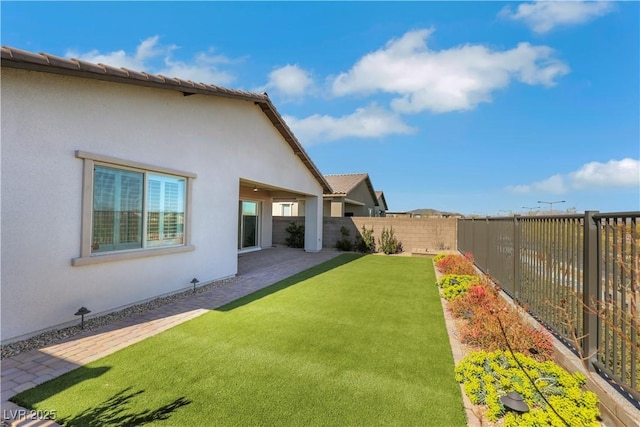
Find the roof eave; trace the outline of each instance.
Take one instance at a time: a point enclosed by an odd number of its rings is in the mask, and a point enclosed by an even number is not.
[[[379,206],[378,201],[378,199],[375,193],[375,191],[371,182],[369,175],[367,174],[365,179],[370,193],[374,202],[374,206]]]
[[[228,89],[216,86],[157,75],[114,67],[102,64],[95,64],[79,60],[62,58],[46,54],[39,54],[3,46],[0,50],[1,56],[1,66],[5,67],[50,73],[91,79],[181,92],[185,95],[200,94],[253,102],[258,105],[291,148],[294,153],[309,170],[322,187],[324,193],[332,193],[332,189],[280,115],[266,93],[262,94]]]
[[[295,154],[307,167],[321,185],[323,189],[323,193],[331,193],[333,190],[327,181],[313,162],[301,144],[297,139],[268,97],[266,97],[266,100],[256,101],[256,103],[278,131],[279,131],[285,140],[290,146]]]

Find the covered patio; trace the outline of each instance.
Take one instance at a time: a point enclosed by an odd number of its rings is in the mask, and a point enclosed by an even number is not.
[[[238,229],[238,253],[241,254],[271,247],[273,243],[273,201],[298,200],[303,201],[304,211],[305,239],[304,249],[308,252],[315,252],[322,249],[322,200],[317,196],[303,193],[256,181],[241,178],[239,188]]]

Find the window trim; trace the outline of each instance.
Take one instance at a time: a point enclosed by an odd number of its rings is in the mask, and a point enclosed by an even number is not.
[[[192,196],[193,180],[197,178],[197,174],[164,167],[156,166],[78,150],[75,153],[75,157],[83,160],[82,211],[80,256],[71,260],[72,266],[79,266],[154,256],[191,251],[195,249],[191,242],[191,228]],[[92,253],[91,248],[92,230],[93,192],[94,166],[96,162],[113,166],[119,168],[129,168],[145,172],[157,173],[181,177],[186,179],[185,199],[185,220],[184,241],[183,245],[162,247],[144,248],[110,252]]]
[[[243,212],[243,203],[254,203],[256,206],[256,235],[255,237],[256,243],[254,246],[242,247],[238,247],[239,254],[243,251],[259,250],[261,248],[262,240],[262,208],[263,210],[262,200],[249,198],[239,198],[239,224],[238,231],[239,235],[238,242],[238,246],[240,246],[241,236],[244,230],[244,228],[242,223],[244,215]]]

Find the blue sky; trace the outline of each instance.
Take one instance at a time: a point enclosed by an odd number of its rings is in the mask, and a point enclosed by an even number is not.
[[[2,45],[53,54],[257,92],[266,91],[323,174],[368,172],[376,189],[384,191],[390,210],[399,211],[424,208],[489,215],[526,211],[525,207],[548,209],[549,205],[537,201],[567,201],[553,205],[555,209],[599,210],[603,212],[640,210],[640,116],[639,31],[640,8],[638,2],[306,2],[68,2],[1,2]]]

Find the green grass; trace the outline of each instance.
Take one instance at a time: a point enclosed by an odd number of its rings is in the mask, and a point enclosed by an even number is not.
[[[333,425],[466,426],[459,386],[454,380],[454,367],[431,260],[403,257],[363,256],[346,254],[162,333],[16,396],[13,401],[29,408],[56,411],[59,420],[66,425],[139,425],[149,423],[180,426],[213,425],[243,426],[248,425]]]

